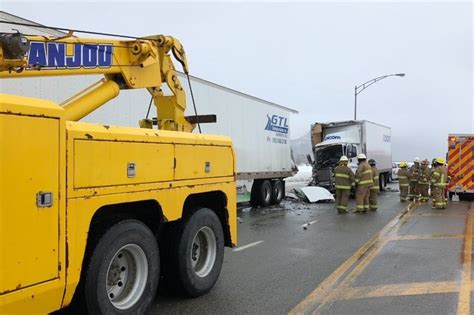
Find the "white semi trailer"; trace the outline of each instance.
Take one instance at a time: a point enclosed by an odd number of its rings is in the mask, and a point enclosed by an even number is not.
[[[323,123],[316,123],[311,126],[311,138],[314,161],[308,157],[313,166],[313,179],[311,184],[323,187],[332,192],[335,192],[335,184],[334,169],[342,155],[348,156],[349,160],[349,166],[355,171],[357,168],[357,155],[361,153],[365,153],[368,159],[374,159],[380,174],[379,178],[382,191],[390,179],[392,167],[391,132],[391,128],[365,120],[359,121],[347,121]]]
[[[250,201],[252,205],[265,206],[271,204],[278,204],[284,196],[285,191],[284,178],[294,175],[296,168],[291,156],[290,139],[290,119],[292,113],[298,113],[295,110],[227,88],[196,77],[191,77],[191,83],[199,115],[216,114],[217,118],[216,123],[201,124],[202,133],[206,133],[226,135],[232,138],[237,158],[237,181],[238,202]],[[189,87],[185,82],[184,74],[180,74],[188,99],[188,104],[191,104]],[[194,115],[193,109],[190,105],[187,110],[187,115]]]

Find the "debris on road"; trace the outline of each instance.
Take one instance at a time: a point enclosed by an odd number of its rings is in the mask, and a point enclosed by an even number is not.
[[[286,200],[299,200],[298,196],[295,194],[291,192],[286,192],[285,197]]]
[[[294,191],[298,197],[310,203],[313,203],[323,201],[335,202],[333,195],[326,189],[321,187],[315,186],[306,186],[308,187],[296,188],[295,187]]]
[[[303,229],[306,230],[307,230],[309,226],[316,223],[317,222],[319,221],[317,220],[313,220],[315,221],[308,222],[302,225]]]

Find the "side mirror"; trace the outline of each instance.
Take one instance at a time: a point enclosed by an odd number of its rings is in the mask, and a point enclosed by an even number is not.
[[[307,160],[310,165],[313,165],[313,161],[310,154],[307,154],[306,156]]]
[[[357,156],[357,151],[355,147],[356,146],[351,145],[350,147],[349,156],[347,156],[351,159]]]

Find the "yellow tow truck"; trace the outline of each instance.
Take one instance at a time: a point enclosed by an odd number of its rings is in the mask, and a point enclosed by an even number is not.
[[[0,94],[0,314],[53,312],[77,301],[91,313],[144,313],[153,300],[159,281],[190,296],[206,294],[215,284],[223,262],[224,246],[234,247],[237,239],[236,210],[235,159],[231,140],[226,137],[191,133],[200,116],[185,117],[186,99],[170,54],[189,72],[183,47],[177,39],[163,35],[128,39],[105,38],[95,39],[75,37],[72,31],[65,37],[26,36],[19,33],[0,33],[0,78],[18,78],[18,85],[27,77],[103,74],[103,79],[59,104],[48,100]],[[149,91],[157,111],[157,119],[141,119],[139,128],[83,123],[79,120],[118,95],[121,90],[143,88]],[[169,92],[164,93],[163,84],[167,85]]]

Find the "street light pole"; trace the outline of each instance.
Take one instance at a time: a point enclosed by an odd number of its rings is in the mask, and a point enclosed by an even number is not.
[[[357,93],[358,95],[357,90],[357,86],[355,86],[354,93],[354,120],[356,120],[357,114]]]
[[[354,91],[354,120],[358,119],[357,118],[357,95],[361,93],[364,90],[373,84],[385,78],[394,76],[403,77],[405,76],[405,73],[398,73],[396,74],[392,74],[380,76],[363,83],[358,86],[356,84]]]

